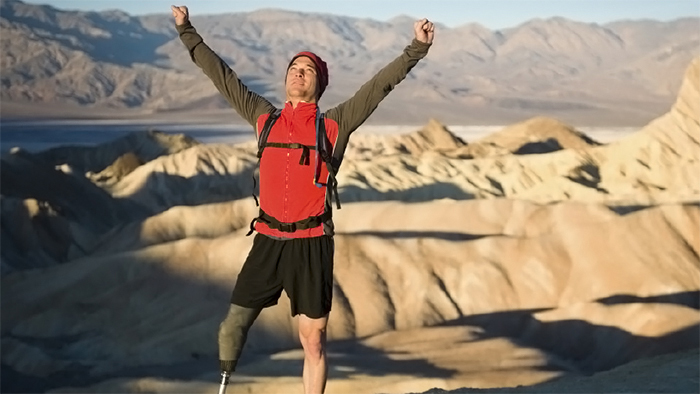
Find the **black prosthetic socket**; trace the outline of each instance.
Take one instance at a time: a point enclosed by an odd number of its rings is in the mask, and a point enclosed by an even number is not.
[[[231,304],[227,315],[220,325],[218,337],[220,366],[221,370],[229,373],[234,371],[246,340],[248,332],[254,321],[261,311],[261,309],[249,308]]]

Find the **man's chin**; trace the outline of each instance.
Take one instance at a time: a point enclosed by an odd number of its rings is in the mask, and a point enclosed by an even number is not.
[[[291,97],[304,97],[308,95],[306,89],[291,88],[287,90],[287,95]]]

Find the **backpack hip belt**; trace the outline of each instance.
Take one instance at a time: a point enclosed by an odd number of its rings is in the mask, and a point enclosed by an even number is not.
[[[331,218],[332,216],[331,212],[327,211],[320,215],[316,216],[311,216],[302,220],[294,222],[282,222],[264,212],[261,208],[258,216],[252,220],[250,226],[250,230],[247,234],[247,236],[251,235],[255,230],[255,223],[258,222],[264,223],[269,227],[284,232],[292,233],[298,230],[308,229],[317,227],[323,224],[323,222]]]

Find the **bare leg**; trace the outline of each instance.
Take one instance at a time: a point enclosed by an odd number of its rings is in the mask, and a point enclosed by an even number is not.
[[[303,382],[305,394],[321,394],[324,392],[327,378],[326,339],[326,329],[328,320],[328,316],[316,319],[310,318],[302,314],[299,317],[299,337],[304,350]]]

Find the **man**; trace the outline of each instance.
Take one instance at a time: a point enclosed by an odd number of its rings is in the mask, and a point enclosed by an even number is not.
[[[257,231],[253,245],[239,275],[232,293],[230,309],[219,329],[219,355],[224,385],[235,368],[249,329],[263,308],[275,305],[284,289],[290,299],[292,316],[298,316],[299,337],[304,350],[303,382],[305,393],[323,393],[327,379],[326,330],[331,304],[333,280],[333,226],[331,211],[335,182],[334,173],[340,165],[351,133],[365,121],[388,94],[427,53],[434,36],[434,24],[425,18],[414,23],[415,38],[400,56],[383,68],[350,99],[329,110],[321,118],[317,103],[326,89],[329,79],[326,63],[313,52],[301,52],[291,59],[285,77],[286,104],[278,115],[271,103],[242,84],[235,73],[204,42],[189,21],[188,9],[184,6],[171,6],[177,30],[193,61],[198,65],[237,112],[255,128],[258,139],[264,130],[268,130],[266,147],[260,161],[260,216],[253,221],[250,228]],[[270,128],[268,118],[278,116]],[[323,153],[329,156],[321,166]]]

